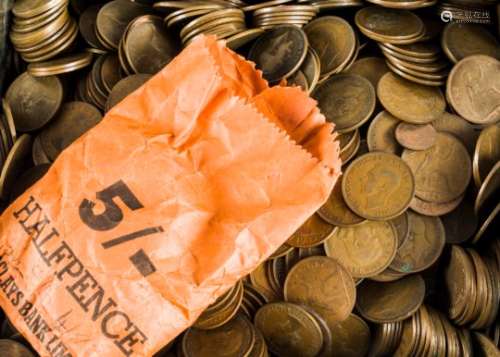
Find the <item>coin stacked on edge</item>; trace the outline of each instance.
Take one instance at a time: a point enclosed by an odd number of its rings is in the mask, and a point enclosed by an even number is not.
[[[500,218],[500,47],[498,37],[488,25],[495,10],[491,1],[377,0],[258,0],[132,1],[20,0],[15,3],[10,36],[16,51],[11,57],[14,80],[5,88],[0,115],[0,196],[3,207],[16,198],[47,172],[51,164],[66,147],[101,120],[102,115],[147,81],[199,34],[212,34],[226,41],[227,46],[254,62],[271,85],[299,86],[313,97],[328,121],[335,124],[344,172],[325,203],[281,246],[252,272],[212,302],[191,327],[155,356],[324,356],[499,356],[500,247],[498,229]],[[0,356],[29,356],[36,355],[6,317],[0,326]]]

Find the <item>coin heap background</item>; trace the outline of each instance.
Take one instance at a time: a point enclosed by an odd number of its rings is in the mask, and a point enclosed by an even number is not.
[[[101,120],[103,114],[150,78],[199,33],[214,34],[226,40],[228,46],[256,63],[271,84],[298,85],[313,95],[326,119],[336,124],[344,173],[326,203],[268,259],[209,306],[192,327],[167,346],[156,356],[215,356],[222,351],[237,351],[234,356],[321,356],[446,355],[453,356],[498,355],[500,332],[498,310],[500,291],[500,244],[498,238],[500,183],[500,137],[499,114],[500,48],[497,36],[487,24],[444,22],[439,19],[443,11],[450,11],[454,19],[465,19],[473,9],[489,16],[500,9],[490,1],[378,0],[274,0],[266,1],[216,0],[136,2],[128,0],[100,1],[36,1],[29,8],[21,6],[27,1],[17,1],[10,35],[15,49],[9,59],[13,81],[5,92],[0,115],[0,196],[4,207],[42,176],[65,147]],[[0,355],[31,356],[30,346],[5,317],[0,330]]]

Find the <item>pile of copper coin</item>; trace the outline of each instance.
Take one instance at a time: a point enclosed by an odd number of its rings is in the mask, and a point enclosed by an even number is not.
[[[0,115],[0,198],[3,209],[45,174],[59,154],[81,135],[101,121],[105,113],[154,75],[200,34],[218,36],[230,48],[256,64],[271,85],[299,86],[313,97],[328,121],[335,124],[344,171],[326,203],[273,254],[203,311],[196,323],[155,356],[313,357],[388,356],[499,356],[500,330],[500,58],[500,4],[494,0],[273,0],[69,1],[15,0],[10,16],[10,53]],[[36,352],[4,316],[0,331],[0,356],[36,356]]]

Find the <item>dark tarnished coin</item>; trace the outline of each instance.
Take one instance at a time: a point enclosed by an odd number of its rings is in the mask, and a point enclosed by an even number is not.
[[[296,86],[300,87],[303,91],[308,92],[309,88],[308,82],[303,72],[299,69],[287,79],[287,85],[290,86]]]
[[[226,43],[226,46],[234,50],[239,48],[252,41],[264,33],[264,30],[257,28],[253,29],[248,29],[231,36],[225,39]]]
[[[408,213],[405,211],[404,213],[396,217],[389,222],[394,226],[397,235],[398,247],[399,247],[404,243],[408,236],[410,232]]]
[[[38,134],[33,141],[32,154],[33,163],[36,165],[40,165],[44,164],[51,163],[51,161],[48,157],[44,151],[41,142],[40,137]]]
[[[409,236],[399,249],[393,261],[390,266],[393,270],[404,273],[412,273],[421,271],[426,269],[434,263],[440,256],[445,244],[445,233],[443,225],[441,221],[438,217],[430,217],[421,215],[412,211],[408,211],[409,218],[410,232]]]
[[[39,78],[31,76],[29,73],[25,72],[18,77],[10,86],[6,94],[6,99],[11,108],[16,128],[18,130],[23,132],[32,131],[39,129],[49,122],[60,108],[63,98],[63,87],[59,79],[54,76]]]
[[[464,193],[471,179],[472,165],[468,152],[464,145],[460,141],[450,134],[438,131],[435,145],[429,149],[420,151],[404,150],[402,158],[410,167],[415,177],[416,196],[428,202],[443,203],[451,202],[456,199]]]
[[[488,337],[483,334],[479,332],[473,332],[474,340],[475,344],[474,355],[481,357],[499,357],[500,353],[498,347]]]
[[[339,227],[346,227],[360,224],[366,220],[354,213],[347,205],[342,195],[342,183],[341,185],[342,175],[337,181],[326,203],[317,211],[318,215],[328,222]]]
[[[380,79],[377,90],[378,97],[386,110],[399,119],[414,124],[426,124],[438,118],[444,113],[446,104],[444,96],[439,88],[425,86],[407,80],[391,72],[389,72]]]
[[[408,207],[415,191],[415,181],[412,172],[406,163],[395,155],[381,152],[372,152],[358,158],[352,162],[345,172],[342,182],[342,188],[343,196],[348,206],[357,214],[367,219],[376,220],[385,220],[393,218],[399,215]]]
[[[473,55],[465,58],[456,64],[451,71],[448,77],[446,95],[449,102],[455,111],[461,116],[472,123],[477,124],[489,124],[497,122],[500,118],[500,91],[497,84],[500,83],[500,61],[488,56],[480,55]]]
[[[442,48],[450,60],[455,63],[468,56],[480,54],[490,56],[497,59],[500,59],[500,44],[487,28],[479,24],[467,23],[451,22],[446,25],[443,31],[441,40],[442,42]]]
[[[453,135],[464,143],[468,150],[470,154],[473,154],[478,134],[472,125],[467,121],[460,117],[456,115],[445,112],[437,119],[432,122],[432,124],[437,131],[442,131],[447,132]]]
[[[308,86],[308,91],[311,92],[315,89],[320,77],[320,63],[319,58],[313,48],[309,45],[308,51],[304,60],[300,68],[300,70],[306,78]]]
[[[29,167],[31,154],[32,137],[28,134],[22,134],[16,141],[7,156],[4,164],[1,169],[0,178],[0,197],[8,199],[12,190],[12,187],[19,176],[22,173]]]
[[[278,303],[271,303],[264,306],[257,311],[254,321],[256,326],[263,334],[270,351],[280,356],[299,357],[315,357],[320,351],[323,345],[323,337],[320,326],[313,316],[303,308],[297,305],[289,303],[280,302]],[[217,353],[212,356],[218,355]]]
[[[40,134],[41,143],[44,151],[51,160],[55,160],[60,153],[83,134],[89,130],[101,121],[102,116],[98,109],[88,103],[80,102],[70,102],[63,104],[59,113],[54,119]]]
[[[359,127],[369,119],[375,108],[376,100],[375,90],[371,84],[366,78],[353,74],[339,74],[332,77],[318,86],[311,96],[318,101],[319,108],[329,121],[335,124],[335,128],[339,133],[351,131]]]
[[[332,321],[341,321],[347,318],[352,311],[356,297],[355,283],[349,273],[345,268],[332,258],[319,256],[314,256],[302,260],[295,264],[286,277],[284,289],[284,296],[286,301],[308,305],[315,309],[326,321],[329,325]],[[305,285],[309,288],[304,289]]]
[[[153,75],[145,74],[135,74],[122,79],[114,86],[106,102],[105,108],[106,112],[108,111],[117,104],[130,94],[140,87],[150,79]]]
[[[20,177],[16,179],[11,188],[10,200],[13,201],[22,194],[29,188],[45,175],[50,167],[50,164],[41,164],[43,165],[38,165],[31,168],[24,172]]]
[[[335,228],[336,227],[326,222],[322,219],[316,214],[314,214],[287,240],[287,244],[294,247],[303,247],[303,248],[315,246],[322,243],[326,239],[334,232]]]
[[[340,228],[335,231],[330,238],[325,241],[324,245],[327,256],[332,257],[345,267],[354,278],[362,278],[374,276],[384,271],[391,263],[396,253],[398,246],[398,241],[397,234],[392,224],[388,222],[378,221],[368,221],[353,227]]]
[[[441,219],[445,229],[446,242],[450,244],[458,244],[463,243],[472,237],[478,227],[479,222],[474,210],[473,204],[468,199],[464,199],[457,208],[456,208],[451,212],[441,217]]]
[[[118,49],[119,43],[129,23],[136,17],[147,14],[152,13],[152,9],[137,2],[126,0],[114,0],[105,4],[99,11],[96,20],[96,32],[101,42],[108,47],[115,50]]]
[[[480,188],[476,197],[474,208],[475,212],[479,215],[484,207],[488,207],[495,203],[499,201],[500,193],[500,159],[491,169],[485,179]]]
[[[413,124],[402,122],[397,126],[395,133],[396,140],[400,143],[399,144],[408,149],[415,150],[425,150],[430,148],[434,145],[436,141],[437,133],[434,127],[430,124]]]
[[[117,55],[113,54],[109,54],[105,56],[105,57],[100,68],[100,78],[102,82],[104,88],[109,95],[113,88],[118,82],[122,77],[122,73],[120,69],[120,65],[119,60]]]
[[[4,116],[3,117],[4,124],[8,133],[8,135],[9,141],[11,145],[15,142],[17,137],[17,133],[11,108],[8,102],[4,99],[2,99],[2,108]],[[1,116],[1,111],[0,114]]]
[[[368,79],[375,89],[376,89],[379,81],[382,76],[389,71],[384,59],[379,57],[367,57],[356,60],[346,73],[350,73],[357,74]]]
[[[366,319],[376,323],[384,323],[401,321],[411,316],[416,312],[423,302],[425,295],[425,283],[421,276],[417,274],[408,276],[393,282],[378,282],[367,280],[362,282],[358,288],[358,297],[356,306],[360,314]]]
[[[389,9],[381,7],[370,6],[363,8],[356,13],[355,18],[355,22],[362,33],[376,41],[379,41],[398,44],[399,43],[406,43],[410,40],[417,38],[424,34],[424,25],[421,19],[416,15],[410,11]]]
[[[79,17],[79,29],[80,33],[84,39],[91,47],[100,49],[101,45],[99,40],[97,37],[95,28],[97,17],[99,11],[102,6],[101,4],[98,4],[87,7],[85,10]]]
[[[248,59],[255,62],[258,68],[263,71],[264,78],[271,82],[276,82],[293,74],[301,65],[304,60],[307,53],[308,45],[307,37],[301,29],[294,26],[280,26],[266,32],[257,39],[249,52]]]
[[[402,150],[401,146],[398,143],[395,138],[395,131],[398,125],[401,121],[386,111],[381,111],[371,122],[367,134],[367,144],[370,151],[380,151],[395,154],[399,154]]]
[[[165,31],[163,27],[163,22],[161,18],[156,16],[147,15],[136,18],[129,26],[124,40],[124,51],[127,58],[132,69],[137,73],[155,74],[173,59],[179,51],[179,46],[178,41],[169,31]]]
[[[0,355],[7,357],[35,357],[35,354],[30,351],[30,350],[20,343],[9,339],[0,339]]]
[[[337,72],[345,67],[354,54],[356,47],[356,36],[354,31],[350,24],[342,18],[334,16],[323,16],[310,22],[304,29],[309,41],[310,45],[318,55],[320,62],[321,78]]]
[[[480,187],[483,181],[491,169],[500,159],[500,124],[492,125],[483,129],[480,134],[475,147],[473,159],[473,176],[476,187]]]
[[[334,353],[330,356],[356,357],[365,356],[370,348],[371,337],[370,330],[366,322],[358,316],[352,313],[346,320],[340,322],[336,322],[330,325],[331,332],[332,332],[333,349]]]
[[[192,328],[187,330],[182,339],[182,351],[186,357],[212,357],[216,356],[233,357],[248,356],[255,342],[255,332],[249,320],[241,314],[237,314],[234,318],[227,323],[217,328],[209,330],[203,330]]]

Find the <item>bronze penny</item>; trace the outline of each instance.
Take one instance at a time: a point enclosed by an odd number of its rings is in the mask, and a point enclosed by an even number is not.
[[[98,109],[88,103],[80,102],[68,102],[63,105],[60,111],[54,119],[40,134],[41,141],[44,151],[51,160],[55,160],[60,153],[82,135],[100,122],[102,118],[102,116]]]
[[[489,231],[495,228],[494,223],[495,221],[497,225],[498,223],[498,219],[500,211],[500,203],[497,204],[497,205],[482,223],[479,229],[475,235],[472,240],[472,243],[475,243],[479,241],[479,239],[483,237],[483,236],[487,236]]]
[[[91,47],[99,49],[101,47],[95,31],[95,26],[97,18],[97,14],[102,6],[101,4],[97,4],[88,7],[79,17],[79,29],[80,33],[84,39]]]
[[[434,127],[430,124],[413,124],[402,122],[397,126],[395,133],[396,140],[400,143],[399,144],[408,149],[415,150],[425,150],[431,148],[435,144],[437,133]]]
[[[299,69],[287,79],[287,85],[290,86],[296,86],[300,87],[303,91],[308,92],[309,88],[308,87],[308,83],[307,78],[306,78],[304,73]]]
[[[439,132],[434,146],[429,149],[421,151],[405,150],[402,155],[402,159],[408,164],[415,176],[416,194],[421,199],[429,202],[442,203],[450,202],[456,199],[464,193],[471,179],[472,164],[466,148],[460,141],[450,134],[442,132]]]
[[[473,334],[475,345],[474,355],[488,357],[499,357],[500,353],[498,348],[488,337],[483,334],[479,332],[473,332]]]
[[[313,316],[316,321],[320,327],[323,337],[323,345],[320,351],[316,357],[330,357],[333,353],[333,343],[332,332],[330,328],[324,319],[310,307],[305,305],[300,306],[305,309],[311,316]]]
[[[400,65],[394,65],[391,61],[387,61],[387,65],[391,71],[405,79],[417,84],[430,87],[436,87],[444,85],[448,72],[444,71],[439,73],[424,73],[410,69]]]
[[[241,47],[254,40],[264,33],[264,30],[256,28],[254,29],[248,29],[240,32],[225,39],[226,41],[226,46],[232,50],[236,50]]]
[[[35,357],[35,354],[33,353],[26,347],[22,344],[16,341],[9,339],[0,339],[0,355],[4,356],[15,357]]]
[[[388,222],[368,221],[354,227],[339,228],[329,239],[325,241],[324,245],[327,256],[332,257],[345,267],[354,278],[362,278],[374,276],[384,271],[391,263],[396,253],[398,246],[397,234],[392,224]]]
[[[381,152],[372,152],[358,158],[352,162],[345,172],[342,182],[342,193],[347,205],[358,215],[367,219],[376,220],[385,220],[393,218],[401,214],[408,206],[415,192],[415,181],[409,166],[405,162],[395,155]]]
[[[241,314],[237,314],[234,319],[223,325],[217,328],[209,330],[203,330],[192,328],[187,330],[182,339],[182,350],[185,356],[204,356],[208,357],[219,356],[235,357],[248,356],[255,342],[255,333],[250,321]]]
[[[318,106],[329,122],[335,123],[335,128],[339,133],[351,131],[359,127],[369,119],[375,108],[376,100],[375,90],[371,84],[366,78],[353,74],[339,74],[332,77],[318,86],[312,94],[312,97],[318,101]]]
[[[458,244],[463,243],[472,237],[478,227],[479,222],[474,210],[473,204],[468,199],[464,199],[457,208],[456,208],[451,212],[441,217],[445,230],[446,242],[450,244]]]
[[[32,138],[29,134],[23,134],[17,139],[6,158],[0,173],[0,197],[7,199],[9,198],[13,186],[19,175],[29,167],[31,154]]]
[[[330,355],[333,356],[354,357],[365,356],[370,348],[371,337],[370,330],[366,322],[362,318],[352,313],[346,320],[340,322],[336,322],[330,325],[333,338],[333,349],[334,353]]]
[[[367,134],[367,142],[369,151],[380,151],[394,154],[398,154],[403,150],[395,138],[395,130],[401,121],[386,111],[381,111],[371,122]]]
[[[335,230],[335,226],[328,223],[321,218],[317,214],[313,214],[287,241],[287,244],[293,247],[302,247],[304,248],[314,246],[320,244],[330,236]]]
[[[40,78],[31,76],[29,73],[25,72],[18,77],[9,87],[6,94],[6,99],[11,108],[16,128],[18,130],[23,132],[32,131],[39,129],[49,122],[60,108],[63,98],[63,88],[60,80],[54,76]]]
[[[389,59],[395,59],[412,63],[424,65],[429,65],[434,63],[440,60],[441,58],[440,56],[430,57],[417,57],[409,56],[403,53],[395,51],[395,50],[388,47],[386,43],[378,43],[378,45],[385,57]],[[397,63],[399,62],[394,62]]]
[[[452,245],[450,250],[449,257],[444,269],[444,281],[447,293],[446,295],[448,300],[449,308],[449,316],[453,319],[457,317],[466,309],[466,305],[470,303],[467,298],[470,296],[470,286],[475,279],[474,276],[474,269],[471,260],[460,246]]]
[[[374,281],[381,282],[390,282],[398,280],[407,275],[409,275],[405,273],[397,272],[389,268],[388,268],[381,273],[371,277],[369,279]]]
[[[434,217],[424,216],[414,212],[408,211],[409,218],[410,232],[409,236],[399,249],[393,261],[390,266],[393,270],[404,273],[412,273],[424,270],[431,266],[440,256],[445,244],[445,233],[443,225],[441,221],[438,217]]]
[[[442,131],[447,132],[453,135],[464,143],[468,150],[470,154],[473,154],[478,134],[472,125],[467,121],[457,115],[445,112],[438,118],[431,123],[437,131]]]
[[[392,219],[390,222],[393,226],[397,234],[398,248],[402,245],[407,238],[410,232],[408,213],[405,210],[405,212],[398,216]]]
[[[129,23],[136,17],[147,14],[152,13],[152,9],[137,2],[126,0],[114,0],[105,4],[98,12],[96,20],[96,32],[109,48],[114,49],[118,49],[119,43]]]
[[[457,198],[449,202],[440,203],[432,202],[425,201],[416,196],[414,196],[410,204],[410,208],[414,211],[423,215],[430,216],[441,216],[451,212],[460,204],[464,197],[460,196]]]
[[[265,78],[271,82],[276,82],[293,74],[301,65],[304,60],[307,53],[308,44],[307,37],[301,29],[293,26],[281,26],[268,31],[262,35],[256,40],[249,53],[248,58],[256,63],[258,68],[262,70]]]
[[[332,321],[341,321],[346,319],[353,309],[356,298],[356,293],[354,281],[346,269],[332,258],[319,256],[313,256],[302,260],[295,264],[288,274],[285,281],[284,292],[284,296],[286,301],[304,304],[311,306],[325,319],[328,324]],[[309,288],[304,289],[305,285]]]
[[[27,70],[32,76],[43,77],[47,76],[54,75],[76,71],[83,68],[89,66],[92,62],[93,57],[92,53],[86,52],[82,52],[44,62],[32,63],[28,65]]]
[[[34,140],[33,139],[32,155],[33,163],[36,165],[40,165],[44,164],[51,163],[51,161],[46,154],[43,149],[43,147],[41,143],[40,136],[36,136]]]
[[[350,24],[342,18],[334,16],[323,16],[312,21],[303,28],[309,40],[310,45],[319,56],[320,62],[321,77],[327,76],[336,72],[347,64],[354,54],[356,47],[356,36],[354,31]]]
[[[117,104],[130,94],[140,87],[150,79],[153,75],[145,74],[135,74],[122,79],[114,86],[106,102],[105,108],[107,113],[108,111]]]
[[[368,280],[363,282],[358,288],[358,297],[356,305],[360,314],[368,320],[377,323],[384,323],[400,321],[406,319],[415,313],[422,304],[425,296],[425,283],[421,276],[417,274],[408,276],[396,281],[383,283]]]
[[[497,161],[484,180],[482,184],[476,197],[474,208],[475,212],[479,215],[483,207],[487,207],[494,203],[498,202],[498,197],[500,197],[500,161]]]
[[[444,112],[446,103],[443,94],[439,88],[434,88],[414,83],[390,72],[380,79],[377,90],[378,97],[386,110],[399,119],[414,124],[426,124],[440,117]]]
[[[441,59],[431,61],[433,62],[425,63],[415,62],[404,59],[399,58],[395,56],[387,54],[385,49],[383,51],[387,60],[393,64],[394,66],[408,70],[418,71],[420,75],[427,73],[434,74],[438,74],[442,79],[445,74],[448,75],[449,71],[447,70],[449,63]]]
[[[249,357],[264,357],[268,355],[267,346],[264,337],[260,331],[259,329],[253,328],[254,329],[255,337],[255,342],[251,351],[248,356]]]
[[[384,59],[377,57],[367,57],[356,60],[352,65],[347,71],[347,73],[357,74],[369,80],[372,85],[376,89],[379,81],[382,76],[389,71]]]
[[[421,58],[434,58],[441,53],[441,49],[438,45],[433,42],[420,42],[416,43],[403,45],[394,45],[396,44],[385,43],[384,46],[394,51],[398,52],[407,56]]]
[[[119,60],[117,55],[113,54],[109,54],[105,56],[105,57],[100,68],[99,76],[102,81],[103,86],[108,95],[112,90],[115,85],[122,79],[122,74],[120,68]]]
[[[500,125],[496,124],[483,128],[476,143],[473,159],[473,174],[474,182],[477,188],[480,188],[485,178],[493,167],[500,159]]]
[[[356,129],[354,133],[355,133],[352,143],[351,141],[345,148],[341,149],[340,153],[340,157],[342,164],[342,166],[346,165],[351,159],[355,157],[360,147],[361,143],[360,135],[358,129]]]
[[[451,61],[455,63],[468,56],[480,54],[490,56],[500,60],[500,45],[496,38],[483,26],[478,24],[451,22],[446,25],[443,31],[441,41],[443,50]]]
[[[318,215],[328,222],[339,227],[347,227],[359,224],[366,220],[354,213],[346,204],[342,195],[342,183],[341,185],[342,175],[337,181],[327,201],[317,212]]]
[[[278,300],[278,294],[274,290],[272,286],[266,273],[266,261],[255,268],[250,274],[250,280],[253,287],[259,290],[260,293],[266,297],[267,301],[274,301]]]
[[[262,333],[266,341],[270,351],[280,356],[301,357],[315,357],[320,351],[323,345],[323,337],[320,326],[313,316],[300,306],[290,303],[280,302],[267,304],[258,310],[254,319],[255,325]]]
[[[369,6],[363,8],[356,13],[355,18],[355,23],[363,34],[370,38],[377,40],[384,39],[383,42],[396,43],[406,42],[405,40],[416,38],[424,33],[424,25],[421,19],[411,12],[403,10],[396,10],[373,6]]]
[[[455,111],[465,119],[475,124],[487,124],[494,123],[500,119],[500,92],[497,88],[500,81],[500,61],[488,56],[480,55],[474,55],[465,58],[456,64],[451,71],[448,78],[446,95],[449,102]]]
[[[4,99],[2,99],[2,108],[4,116],[3,119],[5,122],[5,126],[7,130],[8,134],[9,141],[11,145],[16,141],[17,135],[13,116],[11,108],[8,102]]]

